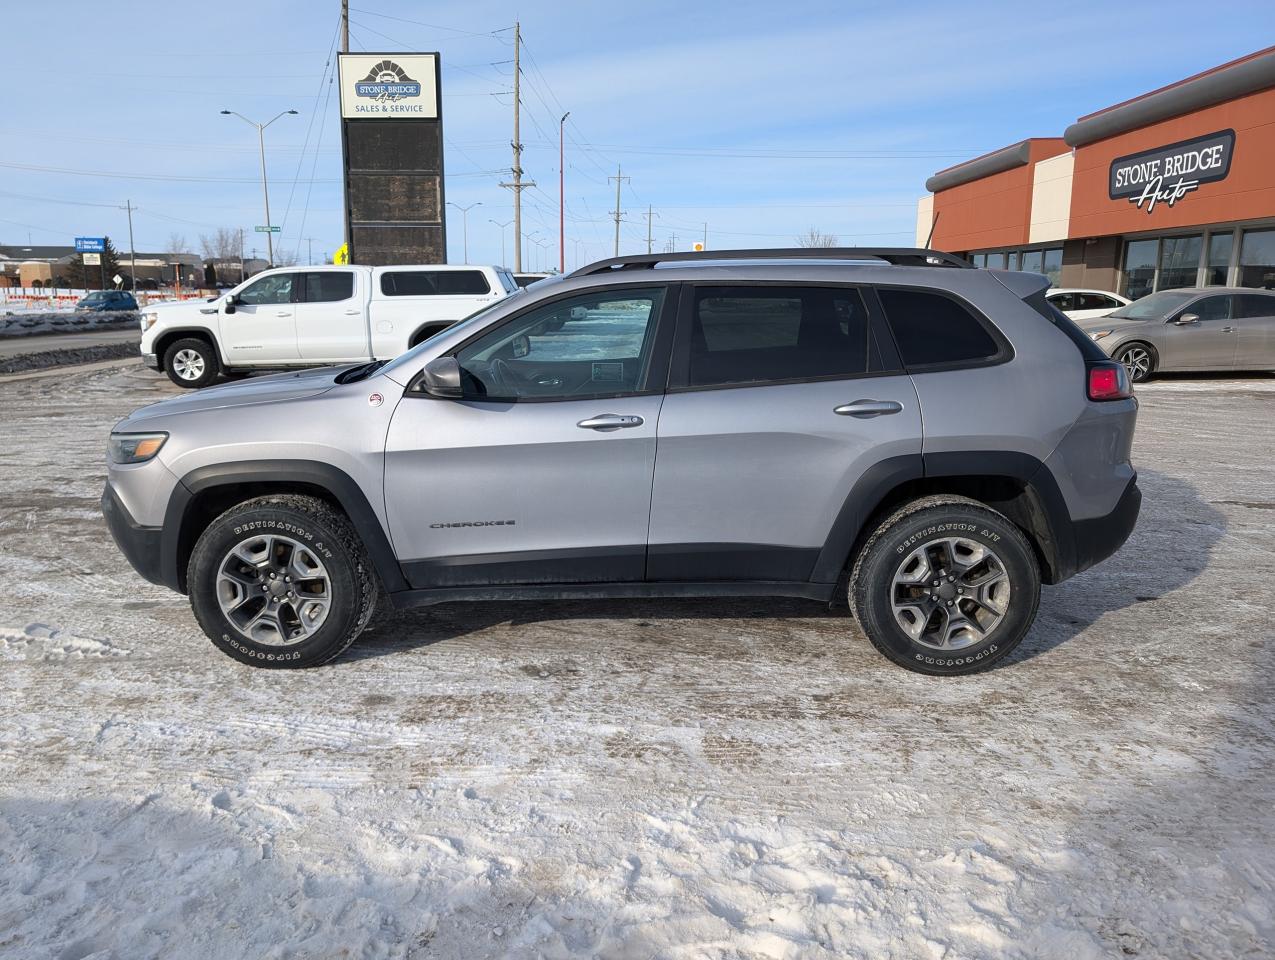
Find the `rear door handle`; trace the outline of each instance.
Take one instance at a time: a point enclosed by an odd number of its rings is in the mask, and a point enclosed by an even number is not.
[[[883,400],[860,399],[834,408],[834,413],[839,415],[850,416],[861,419],[867,419],[879,416],[900,413],[903,409],[903,405],[897,401]]]
[[[345,312],[346,315],[358,315],[363,311],[356,309],[347,309]]]
[[[291,311],[278,311],[276,316],[283,317],[289,317],[293,315]]]
[[[611,430],[641,426],[644,422],[644,417],[633,415],[602,414],[579,421],[576,425],[581,428],[599,430]]]
[[[1230,326],[1225,327],[1221,328],[1221,332],[1226,333],[1232,333],[1236,332],[1236,328]]]

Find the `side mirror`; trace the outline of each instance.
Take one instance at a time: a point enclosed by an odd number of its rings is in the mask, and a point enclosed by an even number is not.
[[[520,334],[514,338],[511,344],[512,355],[515,359],[526,357],[530,351],[530,342],[528,337],[524,334]]]
[[[224,312],[227,314],[232,314],[235,312],[238,301],[237,295],[233,294],[227,294],[224,300]]]
[[[1200,321],[1200,317],[1196,314],[1192,313],[1182,313],[1174,322],[1178,325],[1188,325],[1197,323]]]
[[[439,398],[456,399],[462,397],[461,370],[455,357],[442,356],[428,362],[422,372],[420,386],[423,393]]]

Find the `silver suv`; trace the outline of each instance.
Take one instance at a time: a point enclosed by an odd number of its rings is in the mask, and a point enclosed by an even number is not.
[[[1141,498],[1129,458],[1137,407],[1125,371],[1044,299],[1048,281],[1037,275],[974,269],[954,256],[925,250],[740,251],[624,257],[597,263],[501,301],[394,360],[259,378],[163,401],[135,412],[112,432],[103,509],[117,544],[142,577],[189,594],[195,617],[216,646],[239,661],[265,667],[311,666],[339,656],[365,627],[383,593],[394,607],[459,600],[639,597],[780,596],[846,603],[877,650],[901,666],[928,674],[962,674],[985,668],[1011,653],[1034,621],[1041,583],[1058,583],[1115,552],[1134,527]]]

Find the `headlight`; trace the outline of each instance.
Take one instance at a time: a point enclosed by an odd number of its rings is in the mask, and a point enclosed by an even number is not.
[[[1091,338],[1096,341],[1110,335],[1113,332],[1110,330],[1103,331],[1097,331],[1090,333]]]
[[[168,438],[168,433],[111,433],[108,451],[109,460],[118,464],[131,464],[149,461],[159,452]]]
[[[158,312],[148,312],[142,314],[141,324],[141,328],[143,332],[149,329],[158,321]]]

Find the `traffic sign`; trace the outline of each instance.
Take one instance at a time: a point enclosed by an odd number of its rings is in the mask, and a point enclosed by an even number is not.
[[[273,225],[268,226],[262,225],[255,226],[255,231],[259,233],[281,233],[281,226]]]
[[[101,253],[94,253],[86,252],[82,255],[84,265],[88,266],[97,265],[101,265]]]
[[[692,246],[692,250],[695,252],[701,252],[705,250],[705,246],[703,242],[699,241],[695,241]]]
[[[75,237],[75,251],[82,253],[88,252],[101,254],[105,252],[105,238],[83,237]]]
[[[121,285],[124,279],[121,275],[117,274],[112,277],[113,282],[117,287]]]

